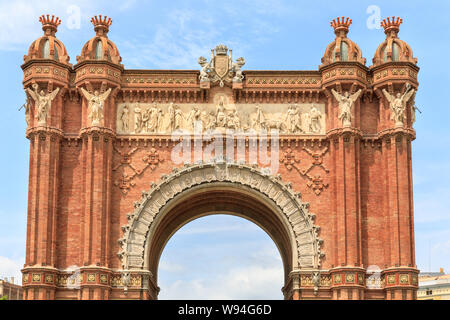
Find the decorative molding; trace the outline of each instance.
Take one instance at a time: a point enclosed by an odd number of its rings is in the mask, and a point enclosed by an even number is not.
[[[177,195],[196,185],[215,182],[226,182],[243,185],[255,190],[273,200],[276,205],[283,214],[283,218],[288,221],[292,234],[296,236],[290,240],[295,242],[297,247],[296,258],[298,265],[293,268],[319,268],[322,255],[320,248],[322,240],[318,238],[319,228],[313,225],[314,216],[308,212],[309,204],[301,202],[299,194],[295,194],[291,189],[290,185],[282,182],[280,176],[268,176],[256,167],[226,163],[205,163],[187,166],[181,169],[176,169],[169,176],[163,176],[159,184],[152,184],[152,189],[148,192],[143,192],[141,201],[135,203],[135,211],[128,216],[129,223],[122,227],[125,236],[118,241],[122,249],[119,253],[123,269],[128,270],[142,270],[144,265],[146,243],[151,236],[150,231],[153,221],[167,203]]]
[[[307,186],[313,190],[316,195],[320,195],[323,190],[328,187],[328,183],[324,183],[324,181],[321,175],[312,175],[311,170],[316,167],[320,167],[325,173],[329,173],[329,170],[324,166],[323,159],[324,155],[329,151],[328,147],[323,148],[321,151],[316,151],[303,147],[302,151],[303,150],[307,153],[312,157],[312,161],[310,165],[305,169],[300,169],[297,164],[301,162],[296,156],[296,155],[291,148],[286,149],[284,153],[284,157],[279,160],[283,163],[288,171],[295,169],[300,175],[308,180]]]
[[[141,175],[149,168],[154,171],[164,159],[161,159],[158,150],[152,147],[148,152],[147,150],[145,154],[141,159],[144,165],[143,169],[139,169],[133,164],[132,155],[136,153],[140,149],[137,147],[133,148],[127,152],[123,152],[119,150],[115,145],[113,148],[115,152],[119,154],[121,158],[119,162],[112,170],[117,171],[120,167],[125,166],[129,167],[133,173],[127,174],[123,169],[122,175],[119,179],[114,182],[115,186],[121,189],[123,194],[127,194],[130,189],[136,185],[133,181],[136,177]]]

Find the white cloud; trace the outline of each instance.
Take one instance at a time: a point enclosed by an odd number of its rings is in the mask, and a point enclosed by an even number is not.
[[[268,1],[252,1],[247,3],[225,2],[220,3],[205,1],[194,9],[184,6],[166,13],[162,23],[153,25],[150,31],[153,35],[151,41],[148,41],[148,29],[144,30],[134,38],[116,42],[120,50],[125,64],[129,67],[141,68],[152,67],[175,69],[179,68],[198,69],[197,61],[200,56],[209,57],[210,49],[222,42],[232,49],[236,48],[238,56],[244,56],[254,45],[265,41],[279,31],[277,24],[270,19],[270,17],[288,11],[286,6],[279,3],[275,5]]]
[[[185,280],[179,280],[167,285],[162,283],[159,299],[221,299],[226,300],[239,299],[243,300],[254,299],[283,299],[281,289],[283,285],[283,269],[274,267],[268,268],[260,266],[248,266],[250,267],[236,268],[231,270],[225,274],[221,274],[214,278]]]
[[[9,277],[7,278],[14,277],[15,279],[15,283],[17,283],[21,284],[22,275],[20,270],[23,268],[25,258],[22,258],[15,260],[6,257],[0,256],[0,276],[3,280],[4,277]]]

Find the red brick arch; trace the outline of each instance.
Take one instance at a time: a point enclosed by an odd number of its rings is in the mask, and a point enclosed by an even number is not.
[[[243,217],[255,223],[269,234],[279,249],[284,266],[286,284],[288,284],[290,273],[303,269],[319,269],[321,259],[320,246],[321,241],[317,235],[319,228],[313,225],[314,216],[308,212],[308,204],[301,202],[299,195],[293,193],[288,184],[284,184],[279,178],[265,175],[260,170],[246,166],[233,164],[213,164],[206,164],[189,166],[174,172],[152,188],[150,192],[143,194],[141,201],[135,204],[136,209],[129,217],[129,225],[123,226],[124,236],[119,242],[123,248],[119,254],[124,272],[149,271],[149,276],[156,280],[159,259],[166,243],[175,232],[185,224],[199,217],[214,214],[228,214]]]

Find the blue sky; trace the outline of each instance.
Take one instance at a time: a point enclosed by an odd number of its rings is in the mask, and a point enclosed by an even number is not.
[[[25,1],[8,1],[0,0],[0,56],[2,75],[0,79],[2,106],[0,121],[3,154],[0,160],[0,276],[19,276],[25,253],[26,217],[29,145],[25,135],[24,111],[17,111],[25,98],[21,83],[23,75],[20,66],[31,42],[43,34],[38,18],[42,13],[58,14],[63,21],[57,35],[66,45],[73,65],[84,43],[93,36],[93,28],[89,20],[92,15],[101,14],[111,16],[113,21],[109,36],[118,46],[126,68],[171,69],[199,69],[197,62],[199,55],[208,56],[211,48],[222,42],[234,50],[234,56],[243,56],[247,61],[244,70],[316,70],[326,47],[335,38],[329,23],[334,17],[346,15],[354,20],[348,36],[360,45],[369,66],[377,46],[385,39],[383,30],[368,27],[368,6],[377,5],[383,17],[397,15],[404,19],[399,36],[410,44],[421,69],[419,76],[420,87],[415,102],[423,112],[418,117],[416,125],[417,138],[413,143],[413,160],[416,248],[417,265],[423,270],[438,270],[440,266],[450,271],[450,147],[448,92],[450,73],[446,63],[450,45],[450,2],[446,1],[284,1],[280,0],[224,1],[65,1],[61,0]],[[160,270],[161,298],[282,298],[281,291],[283,275],[281,260],[274,244],[264,232],[251,223],[237,217],[218,216],[203,218],[186,225],[171,239],[163,253]],[[67,24],[78,8],[81,14],[80,24],[74,27]],[[242,283],[253,283],[248,288]]]

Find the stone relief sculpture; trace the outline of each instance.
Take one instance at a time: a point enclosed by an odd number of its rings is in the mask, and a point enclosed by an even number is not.
[[[303,131],[301,127],[300,119],[297,105],[294,105],[289,107],[286,118],[285,119],[287,127],[287,129],[289,133],[298,133]]]
[[[321,125],[320,120],[322,116],[322,114],[318,111],[316,107],[313,106],[310,111],[311,112],[307,113],[309,120],[309,131],[313,133],[319,133],[321,130]]]
[[[25,109],[25,120],[28,127],[30,124],[30,106],[31,100],[30,102],[30,97],[27,93],[26,100],[26,101],[24,105],[23,106]]]
[[[173,131],[174,130],[175,118],[175,111],[173,107],[173,103],[170,103],[169,108],[168,106],[169,123],[168,129],[169,131]]]
[[[219,82],[220,87],[223,87],[225,82],[235,82],[240,83],[244,78],[241,68],[245,65],[245,59],[241,57],[237,59],[235,63],[233,63],[232,56],[232,50],[229,50],[226,45],[221,44],[215,47],[217,48],[211,50],[211,60],[209,63],[205,57],[201,57],[197,60],[201,67],[199,78],[201,82],[212,82],[214,83]]]
[[[135,129],[136,134],[137,133],[139,133],[142,131],[142,127],[143,121],[142,112],[138,105],[137,105],[134,110]]]
[[[101,94],[95,89],[94,94],[89,93],[88,91],[81,87],[81,92],[88,101],[88,104],[90,111],[88,118],[91,120],[91,124],[95,126],[96,125],[100,125],[101,120],[103,119],[103,115],[104,103],[108,97],[112,89],[110,87],[108,90]]]
[[[219,97],[214,104],[181,104],[177,105],[173,103],[163,104],[127,103],[119,104],[117,114],[117,126],[119,134],[170,134],[175,130],[182,130],[194,133],[196,123],[201,124],[202,132],[217,129],[222,131],[227,130],[242,131],[251,130],[268,130],[275,129],[281,134],[323,134],[325,129],[324,104],[303,104],[297,105],[277,104],[236,104],[228,103],[226,98]]]
[[[235,74],[234,79],[233,77],[233,82],[240,83],[241,83],[244,78],[241,68],[245,65],[245,59],[241,57],[242,58],[238,58],[235,63],[232,64],[232,70]]]
[[[37,84],[32,85],[33,90],[26,88],[26,90],[33,99],[37,107],[37,112],[36,117],[38,120],[38,125],[47,125],[47,117],[50,111],[52,102],[58,93],[60,88],[58,88],[47,94],[42,90],[39,92],[39,88]]]
[[[189,125],[189,129],[193,132],[194,132],[196,122],[200,121],[201,122],[202,122],[201,118],[201,114],[200,110],[196,107],[194,107],[189,113],[187,117],[187,121]],[[203,122],[202,125],[203,127]]]
[[[344,94],[344,95],[339,94],[338,92],[333,89],[331,91],[337,101],[339,105],[340,113],[338,117],[342,122],[343,127],[347,127],[351,126],[351,121],[353,117],[352,112],[354,104],[360,95],[362,91],[360,88],[356,93],[352,94],[351,96],[347,90]]]
[[[398,92],[395,97],[388,92],[384,88],[382,91],[388,101],[390,105],[390,108],[392,112],[391,116],[391,120],[394,120],[396,127],[402,127],[404,124],[405,115],[404,112],[406,108],[406,105],[412,96],[416,92],[412,88],[410,84],[406,84],[406,89],[403,95]],[[411,112],[411,116],[414,117],[415,122],[415,112]]]
[[[209,82],[210,80],[209,75],[210,69],[210,65],[204,57],[200,57],[198,60],[198,64],[199,63],[201,67],[200,74],[199,78],[201,82]]]
[[[121,124],[122,126],[122,130],[125,132],[129,131],[129,110],[127,105],[126,104],[122,110],[122,113],[120,117]]]

